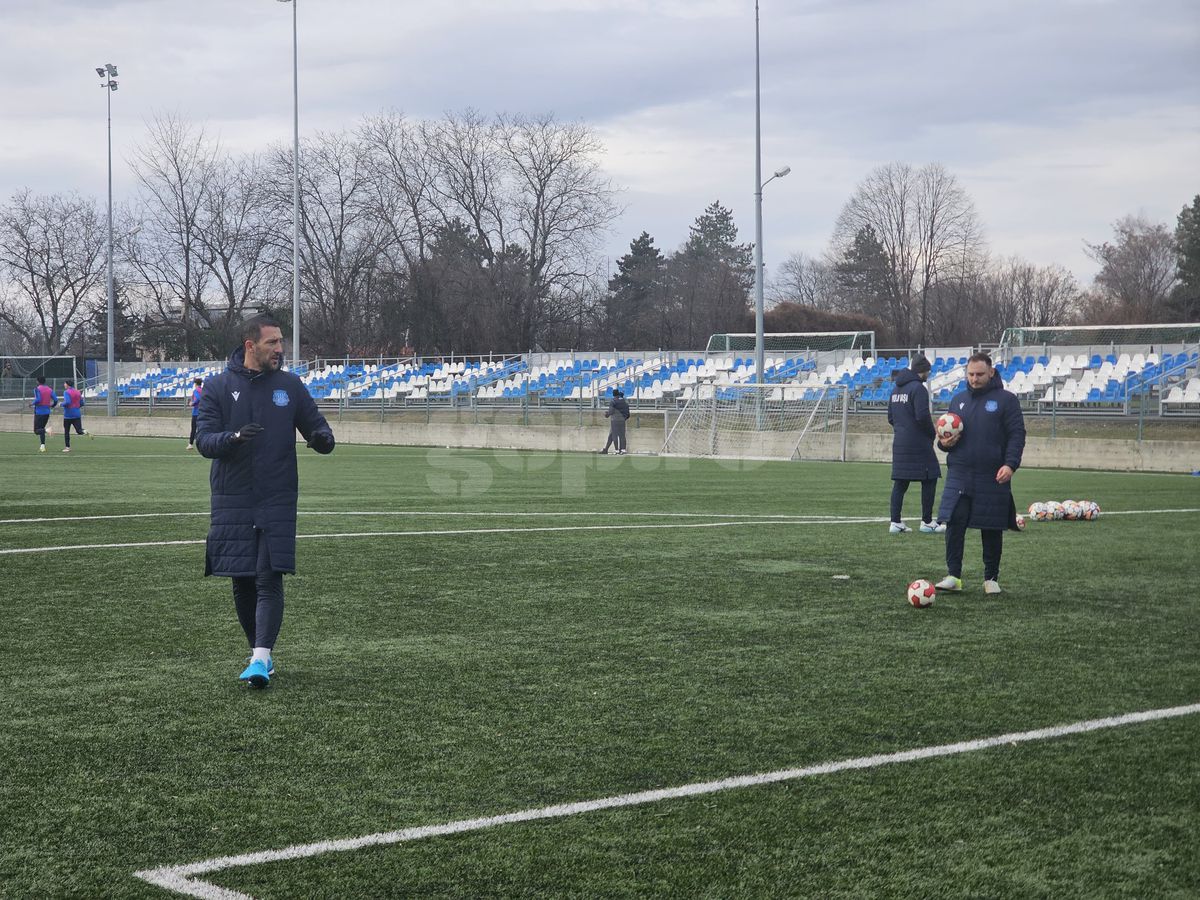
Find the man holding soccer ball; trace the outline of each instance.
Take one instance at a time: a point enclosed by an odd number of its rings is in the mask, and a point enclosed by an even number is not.
[[[957,433],[939,432],[939,445],[947,454],[947,476],[938,518],[946,523],[947,577],[936,585],[938,590],[958,591],[962,589],[962,564],[966,530],[974,527],[981,531],[985,594],[998,594],[1002,591],[998,582],[1004,529],[1017,530],[1016,511],[1011,490],[1011,479],[1021,463],[1026,433],[1019,401],[1015,395],[1005,390],[988,354],[979,351],[969,358],[966,371],[967,389],[952,397],[949,412],[961,418],[961,428]]]

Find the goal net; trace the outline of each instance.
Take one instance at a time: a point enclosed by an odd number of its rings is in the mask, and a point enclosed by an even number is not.
[[[661,451],[662,455],[735,459],[796,460],[845,460],[849,390],[844,385],[829,385],[819,388],[755,384],[730,386],[702,385],[695,396],[687,402],[670,431]]]
[[[867,350],[874,356],[875,340],[875,331],[847,331],[843,332],[773,333],[764,334],[764,352],[778,354],[797,354],[815,351],[840,350]],[[756,348],[756,333],[723,333],[711,335],[706,350],[706,354],[742,352],[753,352]]]

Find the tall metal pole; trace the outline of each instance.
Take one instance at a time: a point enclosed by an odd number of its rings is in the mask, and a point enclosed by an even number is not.
[[[763,186],[761,164],[761,113],[760,80],[759,17],[759,4],[756,0],[755,5],[755,208],[756,229],[754,257],[755,261],[755,320],[756,332],[755,355],[755,381],[761,385],[765,380],[764,353],[764,320],[762,231],[762,196]]]
[[[108,372],[107,415],[111,417],[117,416],[117,385],[115,355],[115,304],[113,260],[112,142],[111,103],[111,74],[108,81],[104,86],[107,97],[107,139],[108,151],[107,174],[107,195],[108,199],[107,216],[107,368]]]
[[[298,127],[298,58],[297,13],[298,0],[292,0],[293,18],[293,78],[294,112],[293,157],[293,341],[293,372],[298,369],[300,354],[300,282],[299,257],[299,150]]]

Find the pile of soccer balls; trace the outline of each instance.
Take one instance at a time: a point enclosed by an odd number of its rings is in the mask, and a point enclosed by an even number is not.
[[[1032,503],[1028,509],[1028,514],[1031,519],[1037,521],[1076,520],[1096,520],[1100,514],[1100,507],[1096,502],[1088,500],[1065,500],[1061,501],[1041,501]]]

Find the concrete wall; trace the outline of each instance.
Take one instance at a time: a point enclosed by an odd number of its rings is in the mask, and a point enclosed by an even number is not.
[[[607,424],[578,427],[417,423],[333,422],[339,442],[354,444],[376,444],[595,452],[602,447],[607,437]],[[1200,441],[1148,441],[1029,437],[1023,464],[1029,467],[1189,473],[1200,470]],[[85,416],[85,427],[96,434],[172,438],[185,445],[189,426],[187,417],[143,417],[123,416],[113,419],[100,415]],[[852,461],[890,462],[891,433],[851,434],[847,441],[847,458]],[[630,421],[628,431],[631,452],[658,452],[666,436],[658,417],[643,414]],[[31,415],[0,415],[0,431],[31,432]],[[61,428],[60,417],[51,420],[56,436]]]

